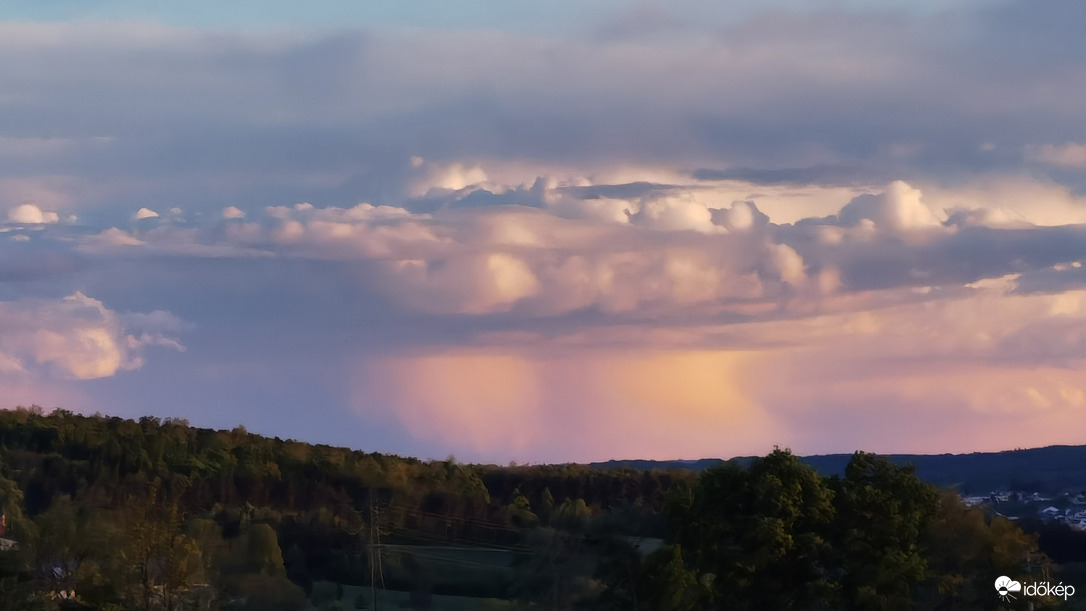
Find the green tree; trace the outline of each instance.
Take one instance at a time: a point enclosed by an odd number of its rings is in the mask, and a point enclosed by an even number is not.
[[[764,458],[755,459],[748,469],[729,463],[705,471],[688,495],[673,502],[670,509],[677,539],[692,565],[711,583],[712,606],[723,609],[803,609],[832,601],[835,588],[827,569],[832,551],[825,535],[834,516],[831,491],[820,476],[788,451],[778,449]]]
[[[183,597],[191,585],[204,581],[203,564],[198,543],[182,531],[183,521],[179,508],[177,495],[162,490],[162,480],[156,477],[151,483],[148,494],[138,501],[131,501],[124,521],[129,534],[128,551],[137,584],[135,600],[145,609],[172,609],[176,601]],[[152,424],[144,422],[144,427]]]
[[[638,599],[646,602],[645,608],[657,611],[696,611],[702,608],[709,594],[703,584],[699,582],[695,573],[685,565],[681,545],[670,545],[661,548],[646,558],[641,574]]]
[[[32,580],[31,566],[34,562],[37,533],[36,525],[24,514],[22,491],[13,480],[6,478],[0,471],[0,514],[5,515],[6,531],[2,537],[14,542],[15,549],[0,551],[0,599],[13,610],[34,608],[32,598],[36,585]]]
[[[583,498],[567,498],[553,510],[551,520],[554,527],[577,532],[585,530],[592,516],[592,512]]]
[[[928,575],[924,536],[938,510],[938,495],[935,488],[916,477],[912,467],[899,467],[884,458],[857,451],[847,466],[844,478],[831,478],[836,514],[833,538],[836,555],[834,562],[842,588],[842,602],[847,608],[881,610],[908,609],[913,605],[913,589]]]
[[[539,518],[532,510],[529,499],[518,490],[514,491],[512,502],[507,507],[507,509],[513,524],[520,527],[528,527],[537,525],[539,522]]]
[[[544,487],[541,496],[539,515],[545,524],[549,524],[555,505],[555,499],[549,487]]]

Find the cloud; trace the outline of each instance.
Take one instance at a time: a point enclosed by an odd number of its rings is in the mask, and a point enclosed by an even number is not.
[[[13,151],[8,171],[45,205],[68,201],[91,207],[169,206],[169,202],[205,212],[229,200],[242,209],[305,199],[323,202],[368,200],[392,203],[435,190],[459,191],[478,183],[504,182],[492,165],[572,166],[591,178],[633,167],[659,167],[673,174],[713,167],[743,181],[871,187],[895,178],[949,183],[980,174],[1045,173],[1054,168],[1024,166],[1022,151],[1033,145],[1040,159],[1059,160],[1086,137],[1076,121],[1083,86],[1066,76],[1083,44],[1057,25],[1074,21],[1075,9],[1053,2],[1024,18],[1014,1],[1005,7],[961,3],[937,13],[896,6],[879,8],[819,6],[800,12],[784,8],[721,12],[698,5],[705,18],[692,18],[691,9],[668,8],[669,31],[599,38],[597,28],[532,33],[442,29],[347,30],[279,33],[88,22],[4,24],[0,77],[16,93],[6,104],[22,129],[1,136],[0,149]],[[175,66],[173,79],[163,79],[154,66]],[[644,171],[628,181],[658,181]],[[72,99],[80,100],[81,114],[70,113]],[[1030,61],[1051,55],[1059,61]]]
[[[761,212],[753,202],[737,201],[727,208],[711,209],[713,223],[721,226],[730,231],[747,231],[766,226],[769,221],[769,216]]]
[[[230,206],[222,209],[222,218],[227,219],[240,219],[245,217],[245,212],[241,210],[235,206]]]
[[[136,220],[139,220],[159,217],[158,213],[145,207],[138,209],[133,218]]]
[[[120,371],[142,367],[144,347],[152,345],[183,349],[172,335],[183,329],[183,324],[174,316],[165,312],[122,315],[108,309],[99,301],[78,292],[60,300],[26,299],[0,302],[0,353],[7,372],[52,371],[64,378],[84,380],[113,376]]]
[[[695,198],[688,195],[653,199],[644,203],[638,213],[630,218],[635,222],[650,227],[667,231],[678,231],[689,230],[707,233],[718,231],[718,227],[712,222],[712,214],[706,205]]]
[[[402,260],[386,268],[386,286],[398,297],[418,310],[439,313],[483,314],[510,310],[519,300],[535,295],[540,289],[539,281],[524,260],[513,255],[500,252],[489,252],[456,257],[433,265],[417,260]]]
[[[9,222],[21,224],[46,224],[59,222],[59,217],[58,213],[51,211],[44,211],[34,204],[30,203],[24,203],[10,209],[8,213]]]
[[[898,231],[928,227],[936,227],[942,224],[940,220],[921,200],[922,195],[919,189],[912,187],[903,181],[894,181],[881,194],[867,194],[858,196],[841,209],[839,214],[840,222],[846,226],[855,226],[866,220],[874,224],[876,228]]]
[[[85,253],[138,246],[150,253],[201,256],[286,257],[362,262],[356,281],[383,293],[389,300],[429,314],[489,314],[509,311],[524,320],[593,310],[608,316],[661,316],[667,319],[720,316],[789,317],[830,307],[864,308],[879,300],[901,299],[895,289],[959,289],[978,280],[1018,273],[1035,291],[1041,277],[1056,291],[1055,282],[1077,282],[1071,274],[1052,275],[1052,267],[1086,259],[1080,227],[1036,227],[1003,208],[983,208],[980,201],[940,192],[937,200],[958,202],[963,208],[938,214],[925,204],[926,194],[901,180],[850,199],[835,216],[803,219],[794,224],[779,224],[758,208],[762,196],[722,204],[735,194],[695,185],[669,188],[678,195],[661,196],[654,191],[627,199],[579,199],[560,183],[538,179],[532,183],[544,208],[502,205],[440,209],[431,213],[412,212],[403,207],[362,203],[349,208],[303,204],[270,207],[246,222],[209,221],[185,226],[164,225],[130,233],[114,228],[79,239]],[[600,201],[623,213],[592,216],[582,213]],[[935,298],[906,292],[905,300]],[[801,190],[794,197],[805,202],[809,195]],[[830,298],[852,294],[851,301]]]
[[[360,367],[366,381],[353,401],[362,414],[384,409],[419,438],[448,447],[467,447],[480,456],[564,457],[575,451],[583,460],[630,455],[662,458],[739,455],[761,452],[778,443],[805,452],[831,452],[844,447],[919,452],[994,450],[1021,444],[1073,443],[1086,413],[1086,387],[1078,374],[1086,360],[1082,334],[1060,335],[1084,326],[1083,296],[1015,295],[1013,281],[986,283],[950,299],[787,321],[727,324],[703,328],[648,326],[616,328],[610,337],[601,326],[584,337],[494,336],[495,345],[375,356]],[[1029,337],[1042,344],[1035,350],[1022,351]],[[1049,341],[1065,346],[1061,351],[1050,350]]]
[[[632,215],[640,210],[640,204],[626,199],[600,197],[587,199],[569,198],[563,198],[548,204],[547,209],[562,217],[587,219],[617,223],[629,223]]]
[[[936,300],[904,301],[905,290],[892,305],[865,302],[861,309],[781,320],[692,325],[680,320],[668,325],[655,320],[619,325],[600,325],[565,334],[518,332],[488,334],[477,346],[432,346],[370,355],[359,364],[352,404],[362,416],[393,420],[430,447],[458,449],[485,461],[531,456],[535,460],[593,459],[635,455],[661,458],[739,455],[764,452],[776,443],[804,452],[831,452],[859,448],[917,452],[995,450],[1022,444],[1074,443],[1086,411],[1086,389],[1078,373],[1086,362],[1082,332],[1086,298],[1079,292],[1027,295],[1018,293],[1015,277],[981,282]]]
[[[526,181],[543,205],[447,206],[424,213],[392,205],[331,206],[305,203],[254,208],[245,219],[223,219],[219,209],[184,223],[90,233],[62,225],[42,232],[39,248],[77,248],[95,279],[135,303],[146,303],[145,289],[198,315],[205,355],[216,333],[258,372],[274,351],[280,370],[317,375],[323,384],[349,386],[354,418],[416,440],[425,451],[491,460],[596,458],[630,455],[668,457],[762,452],[779,443],[807,452],[861,448],[903,450],[994,449],[1015,440],[985,421],[995,415],[1022,419],[1038,413],[1072,432],[1086,389],[1073,375],[1086,363],[1083,312],[1086,227],[991,223],[981,215],[989,211],[973,191],[928,190],[904,182],[868,189],[869,198],[843,192],[831,210],[854,213],[851,225],[835,215],[782,224],[760,210],[763,197],[800,212],[816,193],[797,187],[765,194],[730,184],[720,191],[695,181],[662,189],[600,184],[576,186],[550,179]],[[77,380],[133,369],[155,346],[176,349],[184,328],[170,315],[93,314],[76,326],[28,318],[31,312],[50,312],[51,302],[19,300],[2,311],[28,317],[0,334],[8,378],[48,375]],[[712,231],[634,217],[663,193],[672,198],[661,203],[706,210]],[[619,218],[593,217],[551,207],[559,202],[588,202],[603,192],[637,212]],[[936,206],[952,200],[971,216],[941,222]],[[1042,444],[1045,427],[1029,424],[1021,434]],[[283,332],[267,338],[269,324]],[[117,270],[136,275],[124,282]]]
[[[1029,224],[1043,226],[1054,226],[1086,224],[1086,198],[1078,194],[1071,188],[1046,178],[1032,178],[996,175],[982,177],[951,186],[932,184],[923,184],[924,199],[932,210],[941,210],[950,213],[965,211],[973,211],[984,216],[986,224]]]
[[[1072,168],[1086,168],[1086,145],[1075,143],[1067,143],[1060,145],[1029,146],[1026,150],[1028,159],[1057,166]]]
[[[269,371],[298,373],[330,406],[356,373],[372,383],[356,402],[366,430],[377,421],[457,452],[457,440],[491,457],[518,452],[562,460],[592,452],[671,455],[759,452],[778,442],[818,450],[957,449],[1081,434],[1082,290],[1086,289],[1086,181],[1081,114],[1083,38],[1073,29],[1081,10],[1066,3],[1009,2],[942,7],[778,6],[725,11],[689,5],[616,16],[585,28],[317,30],[215,30],[101,22],[0,24],[0,78],[10,130],[0,135],[0,192],[11,233],[30,241],[0,240],[0,380],[104,377],[95,387],[186,377],[215,348],[265,377],[233,395],[292,414],[287,398],[267,399]],[[161,317],[123,314],[152,302],[199,321],[188,355],[120,377],[159,347],[178,348],[182,331]],[[219,406],[225,400],[188,383],[186,403]],[[338,378],[344,362],[364,363]],[[355,432],[340,418],[327,427]]]
[[[83,239],[83,245],[87,248],[92,249],[103,247],[134,246],[144,245],[145,242],[126,232],[115,227],[112,227],[101,232],[87,237]]]
[[[419,197],[424,196],[434,191],[458,191],[474,185],[481,185],[486,183],[488,178],[486,172],[479,166],[466,166],[459,163],[455,163],[444,165],[426,161],[419,157],[413,157],[411,165],[421,174],[411,185],[409,192],[412,196]]]

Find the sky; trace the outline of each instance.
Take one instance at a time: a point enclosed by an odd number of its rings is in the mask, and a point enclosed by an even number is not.
[[[1086,4],[1067,0],[920,2],[496,2],[154,2],[123,0],[13,1],[0,9],[0,408],[34,404],[86,413],[187,418],[192,424],[427,458],[506,463],[719,457],[768,453],[776,445],[803,454],[842,452],[973,452],[1086,442],[1086,41],[1080,34]]]

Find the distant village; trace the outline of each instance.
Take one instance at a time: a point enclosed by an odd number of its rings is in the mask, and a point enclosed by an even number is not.
[[[961,499],[966,505],[972,507],[981,506],[988,507],[997,515],[1013,520],[1032,518],[1040,520],[1045,523],[1061,523],[1077,530],[1086,531],[1086,491],[1048,496],[1035,492],[1009,491],[999,491],[983,496],[965,496]]]

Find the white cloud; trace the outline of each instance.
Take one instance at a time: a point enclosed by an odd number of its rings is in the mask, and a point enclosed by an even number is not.
[[[841,223],[847,226],[859,225],[864,220],[870,220],[877,228],[897,231],[940,226],[942,221],[922,201],[922,192],[902,181],[893,181],[882,193],[860,195],[840,210],[839,216]]]
[[[14,207],[9,210],[8,215],[9,221],[20,224],[47,224],[56,223],[60,220],[58,213],[53,211],[43,211],[37,205],[30,203],[25,203]]]
[[[509,253],[491,252],[455,257],[430,266],[426,261],[404,260],[386,266],[385,288],[398,298],[407,302],[417,309],[428,312],[481,314],[509,310],[520,300],[535,295],[540,289],[540,284],[527,262]]]
[[[707,205],[691,195],[681,195],[679,196],[667,196],[647,201],[643,203],[638,214],[633,217],[635,222],[651,228],[667,231],[678,231],[689,230],[707,233],[718,232],[721,228],[714,224],[712,220],[712,214]]]
[[[241,219],[245,217],[245,212],[235,206],[230,206],[222,209],[222,217],[225,219]]]
[[[568,198],[558,198],[554,201],[548,203],[547,209],[560,216],[604,221],[616,223],[629,223],[631,215],[637,213],[640,209],[640,203],[618,198],[606,198],[606,197],[586,199]]]
[[[731,231],[747,231],[767,223],[769,219],[767,215],[761,213],[753,202],[737,201],[727,208],[714,210],[714,222]]]
[[[156,218],[160,215],[158,213],[150,209],[143,207],[138,210],[133,217],[135,220],[139,220],[152,218]]]
[[[413,181],[408,192],[415,197],[423,196],[435,190],[457,191],[473,185],[480,185],[486,183],[488,179],[487,173],[481,166],[475,165],[470,166],[457,163],[445,164],[433,163],[417,157],[411,159],[411,166],[416,169],[417,177]]]
[[[144,346],[155,345],[181,349],[180,345],[172,335],[184,327],[171,313],[159,312],[143,315],[121,315],[107,308],[99,301],[77,292],[61,300],[28,299],[0,302],[0,343],[4,348],[4,358],[10,371],[24,371],[30,368],[52,370],[64,377],[82,380],[109,377],[123,370],[137,369],[142,365]]]
[[[794,284],[799,284],[806,280],[803,258],[792,248],[784,244],[768,244],[767,248],[771,260],[779,273],[782,280]]]
[[[362,203],[350,208],[301,204],[266,208],[262,217],[248,222],[181,227],[163,226],[133,234],[115,228],[81,239],[84,249],[90,251],[140,245],[151,251],[198,256],[282,256],[349,261],[371,260],[378,276],[362,274],[359,281],[370,282],[389,299],[424,312],[484,314],[515,310],[522,316],[558,315],[593,307],[610,316],[649,314],[667,319],[725,314],[764,317],[817,312],[830,308],[863,309],[882,299],[880,308],[897,300],[936,299],[931,287],[960,290],[966,283],[1011,273],[1025,255],[1040,270],[1086,257],[1086,252],[1061,238],[1052,243],[1060,249],[1047,256],[1044,243],[1022,242],[1019,258],[984,255],[995,243],[974,244],[969,240],[999,241],[1001,233],[957,233],[953,226],[963,218],[953,210],[949,227],[925,203],[921,190],[896,180],[878,194],[858,196],[842,208],[839,224],[775,225],[749,198],[720,205],[720,199],[733,196],[698,187],[667,187],[674,195],[603,199],[609,205],[622,203],[626,223],[606,215],[593,219],[546,209],[518,206],[490,206],[444,209],[431,214],[414,213],[402,207]],[[594,203],[591,191],[570,191],[555,181],[535,182],[553,202]],[[988,209],[968,209],[971,220]],[[880,240],[887,231],[902,239]],[[799,189],[795,196],[803,201],[808,195]],[[628,189],[622,185],[598,187]]]
[[[106,247],[140,246],[146,243],[134,236],[116,227],[112,227],[94,235],[84,238],[83,245],[92,249]]]
[[[949,186],[928,183],[923,186],[924,200],[934,209],[955,212],[969,211],[970,219],[995,226],[1012,226],[1024,223],[1041,226],[1055,226],[1086,223],[1086,198],[1075,193],[1068,187],[1044,178],[992,175]]]

